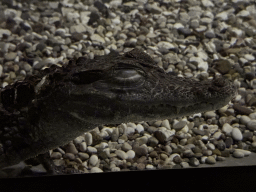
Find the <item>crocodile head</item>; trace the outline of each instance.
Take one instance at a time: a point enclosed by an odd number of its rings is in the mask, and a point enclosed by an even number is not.
[[[212,80],[199,81],[192,79],[178,77],[174,75],[166,73],[159,67],[156,64],[150,56],[137,49],[133,50],[122,55],[112,52],[106,56],[96,56],[93,60],[82,57],[75,61],[71,61],[66,69],[69,72],[63,74],[61,80],[52,80],[48,85],[54,85],[50,95],[46,98],[42,97],[44,102],[53,108],[66,113],[77,119],[92,122],[96,121],[103,124],[110,123],[119,123],[131,121],[154,120],[182,116],[217,109],[227,104],[236,95],[236,89],[232,83],[228,80],[223,78],[216,78]],[[44,87],[44,82],[40,86]]]

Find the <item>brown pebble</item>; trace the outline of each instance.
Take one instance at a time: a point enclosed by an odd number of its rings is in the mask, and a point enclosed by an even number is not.
[[[145,168],[145,164],[141,163],[138,163],[137,165],[137,169],[140,170],[144,170]]]
[[[219,149],[214,149],[213,152],[213,154],[215,154],[219,156],[221,156],[221,153]]]
[[[156,158],[154,157],[158,157],[158,155],[156,151],[152,151],[149,155],[149,157]]]

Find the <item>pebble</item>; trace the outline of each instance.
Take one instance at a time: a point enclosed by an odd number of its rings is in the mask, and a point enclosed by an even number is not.
[[[66,153],[70,153],[77,154],[78,152],[78,151],[73,143],[69,143],[66,147]]]
[[[208,164],[215,164],[216,162],[215,158],[211,156],[207,157],[207,158],[205,162]]]
[[[93,167],[90,171],[90,173],[98,173],[103,172],[100,168],[96,167]]]
[[[200,163],[198,159],[193,157],[189,159],[189,165],[194,166],[196,167],[200,165]]]
[[[243,136],[241,132],[238,128],[233,128],[231,135],[233,139],[239,141],[243,139]]]
[[[126,154],[124,151],[120,150],[116,150],[115,153],[119,158],[123,159],[123,160],[128,158],[127,152]]]
[[[222,128],[222,130],[227,136],[231,136],[231,135],[233,128],[232,126],[229,125],[231,124],[225,123]]]
[[[89,164],[93,166],[97,166],[96,165],[98,162],[98,156],[96,155],[92,155],[89,159]]]
[[[244,154],[244,156],[248,156],[252,153],[251,152],[246,150],[240,149],[235,149],[235,152],[240,152]]]
[[[132,146],[126,142],[124,144],[123,142],[122,149],[122,150],[127,152],[128,151],[132,149]]]
[[[85,141],[87,145],[88,146],[92,145],[93,140],[92,135],[91,133],[86,133],[85,136]]]
[[[251,131],[255,131],[256,129],[256,120],[251,120],[249,121],[248,121],[246,125],[248,129],[253,130]]]
[[[236,151],[233,153],[233,157],[238,158],[243,158],[244,157],[244,153],[239,151]]]
[[[127,156],[127,159],[133,159],[135,156],[135,152],[132,150],[130,150],[126,152]]]
[[[152,147],[156,147],[157,146],[159,142],[156,137],[151,137],[148,139],[148,143],[147,144]]]

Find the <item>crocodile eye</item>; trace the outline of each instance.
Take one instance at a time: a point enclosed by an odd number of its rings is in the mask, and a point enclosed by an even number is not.
[[[135,70],[136,69],[116,69],[113,74],[111,78],[108,79],[108,80],[113,88],[132,88],[140,85],[144,82],[145,78],[144,71],[143,71],[139,69]]]
[[[142,79],[142,72],[140,71],[135,70],[131,69],[128,69],[124,70],[116,70],[114,76],[114,77],[116,80],[121,82],[122,81],[134,81],[132,82],[139,80],[141,77]]]

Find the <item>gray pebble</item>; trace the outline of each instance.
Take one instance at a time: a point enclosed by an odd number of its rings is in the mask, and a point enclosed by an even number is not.
[[[136,155],[141,156],[146,156],[148,152],[148,149],[146,147],[142,146],[138,146],[134,148],[134,150],[136,154]]]
[[[156,137],[151,137],[148,139],[148,143],[147,144],[152,147],[153,147],[157,146],[159,142]]]
[[[17,53],[15,52],[8,52],[10,53],[6,53],[4,56],[4,57],[7,61],[11,61],[15,59],[17,55]]]
[[[240,123],[244,125],[245,125],[251,120],[250,117],[243,115],[242,115],[240,119]]]
[[[124,143],[123,144],[121,148],[122,150],[127,152],[128,151],[132,149],[132,146],[126,142]]]
[[[229,125],[231,124],[225,123],[222,128],[222,130],[227,136],[231,136],[231,135],[233,128],[232,126]]]
[[[174,122],[172,128],[178,130],[183,128],[187,123],[187,121],[182,121],[184,120],[180,121],[174,120]]]
[[[71,160],[75,160],[75,155],[72,153],[66,153],[63,157],[68,159]]]
[[[246,125],[249,130],[255,131],[256,129],[256,120],[251,120],[249,121],[248,121]]]
[[[244,157],[244,153],[243,153],[239,151],[235,151],[233,154],[233,157],[238,158],[243,158]]]
[[[83,161],[89,159],[89,155],[87,153],[79,152],[78,154],[79,158]]]
[[[62,156],[63,155],[59,152],[52,152],[51,157],[53,159],[60,159]]]
[[[233,128],[231,135],[233,139],[239,141],[243,139],[243,136],[241,132],[238,128]]]
[[[115,153],[119,158],[123,159],[123,160],[128,158],[128,156],[124,151],[120,150],[116,150]]]

